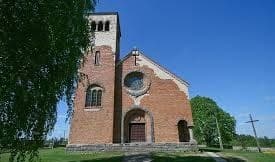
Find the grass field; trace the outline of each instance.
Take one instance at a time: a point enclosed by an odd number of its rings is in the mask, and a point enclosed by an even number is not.
[[[41,162],[121,162],[123,158],[123,153],[117,152],[104,152],[98,153],[88,152],[73,152],[75,153],[66,152],[64,148],[57,148],[53,149],[44,149],[40,150],[40,154]],[[231,151],[225,150],[227,151],[217,153],[229,162],[247,162],[245,161],[252,162],[275,162],[275,152],[264,153],[236,151]],[[215,162],[211,157],[207,157],[205,154],[197,153],[190,153],[176,152],[174,153],[152,153],[153,162]],[[9,154],[5,154],[1,156],[0,162],[8,162]]]
[[[122,162],[123,154],[123,153],[116,152],[90,153],[92,152],[86,153],[68,153],[63,149],[65,148],[57,148],[55,149],[44,149],[40,151],[40,154],[41,162]],[[153,162],[194,162],[198,161],[199,162],[216,162],[210,157],[204,157],[199,155],[201,154],[191,153],[182,153],[178,152],[180,153],[153,153],[152,156]],[[1,162],[8,162],[8,154],[5,154],[0,161]]]
[[[44,149],[40,151],[40,154],[41,162],[121,162],[122,160],[123,154],[118,152],[112,152],[104,153],[106,152],[96,153],[84,153],[86,152],[80,153],[78,152],[74,153],[70,153],[66,152],[64,148],[56,148],[54,149]],[[1,158],[0,162],[8,162],[8,154],[6,154]]]
[[[231,151],[232,152],[225,152],[217,153],[220,155],[224,157],[225,157],[228,162],[242,162],[246,161],[251,162],[275,162],[275,153],[267,152],[262,153],[254,152],[246,152],[242,151],[238,152],[234,151],[235,152]]]

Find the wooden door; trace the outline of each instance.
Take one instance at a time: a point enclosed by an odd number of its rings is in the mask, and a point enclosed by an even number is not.
[[[145,123],[131,123],[129,126],[129,130],[130,142],[143,142],[147,141],[145,139]]]

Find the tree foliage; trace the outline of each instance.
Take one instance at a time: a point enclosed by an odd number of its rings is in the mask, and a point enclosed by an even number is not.
[[[42,144],[48,132],[52,130],[56,121],[56,110],[57,102],[65,96],[70,110],[72,106],[72,94],[74,93],[75,83],[77,76],[77,71],[84,53],[83,52],[89,44],[89,31],[85,14],[88,11],[93,11],[95,4],[94,0],[89,1],[85,0],[59,0],[55,1],[37,0],[1,0],[0,3],[0,101],[0,150],[7,149],[11,150],[11,160],[24,161],[27,153],[32,158],[36,156],[38,147]]]
[[[211,99],[206,97],[197,96],[193,98],[190,100],[192,110],[194,123],[194,135],[198,143],[201,144],[213,145],[218,144],[218,134],[216,122],[216,117],[219,124],[222,140],[224,144],[230,144],[233,139],[235,132],[235,127],[236,123],[235,119],[217,105],[216,102]]]

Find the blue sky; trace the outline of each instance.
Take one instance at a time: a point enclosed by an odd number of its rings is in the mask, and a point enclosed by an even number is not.
[[[216,101],[218,105],[235,117],[237,121],[237,133],[252,134],[252,130],[251,125],[244,123],[248,118],[250,112],[255,118],[260,120],[256,125],[259,136],[266,136],[275,138],[275,0],[172,0],[168,1],[152,0],[100,0],[96,12],[115,11],[119,12],[122,33],[121,42],[121,56],[123,57],[127,53],[135,46],[159,63],[190,83],[190,93],[191,97],[198,95],[210,97]],[[68,135],[67,129],[69,125],[64,122],[66,112],[66,105],[61,101],[58,111],[58,119],[55,130],[51,136],[63,136],[65,130]]]

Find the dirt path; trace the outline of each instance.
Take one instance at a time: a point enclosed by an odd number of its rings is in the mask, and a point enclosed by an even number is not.
[[[217,162],[228,162],[226,160],[222,158],[218,155],[212,152],[206,152],[207,155],[211,157]]]

